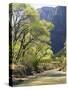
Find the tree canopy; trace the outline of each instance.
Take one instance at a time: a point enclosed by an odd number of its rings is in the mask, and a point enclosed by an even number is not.
[[[10,29],[11,34],[12,32],[12,55],[13,59],[12,57],[13,63],[19,64],[17,63],[26,64],[30,65],[30,62],[32,66],[33,64],[33,68],[34,66],[36,70],[37,69],[37,65],[38,65],[40,61],[40,63],[45,62],[43,63],[48,62],[50,62],[53,56],[53,52],[51,48],[51,41],[50,34],[51,36],[50,29],[51,31],[53,27],[54,29],[54,25],[51,22],[43,20],[41,20],[38,12],[28,4],[12,4],[12,11],[10,8],[10,12],[9,14],[10,18],[9,20],[11,28],[12,26],[12,30]]]

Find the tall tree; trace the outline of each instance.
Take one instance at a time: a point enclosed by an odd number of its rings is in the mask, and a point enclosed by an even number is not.
[[[13,29],[9,32],[12,32],[12,49],[13,61],[16,62],[22,62],[25,57],[27,56],[24,56],[28,54],[26,53],[30,53],[30,49],[33,48],[35,48],[36,49],[35,54],[38,58],[39,56],[40,55],[40,57],[40,58],[45,55],[46,51],[43,50],[44,46],[45,46],[46,49],[44,50],[51,49],[50,44],[50,31],[54,26],[53,24],[47,21],[41,20],[40,19],[38,12],[28,4],[12,4],[12,13],[11,11],[10,15],[12,19],[9,20],[11,21],[9,21],[12,28]],[[41,52],[42,55],[41,56],[40,53]]]

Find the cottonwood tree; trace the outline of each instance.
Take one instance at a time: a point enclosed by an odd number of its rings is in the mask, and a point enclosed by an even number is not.
[[[10,31],[12,34],[12,52],[13,62],[16,63],[22,63],[24,59],[26,62],[28,59],[32,59],[33,57],[37,57],[34,60],[37,58],[40,60],[42,57],[49,54],[52,55],[51,53],[53,52],[51,52],[47,53],[47,51],[48,49],[52,51],[50,45],[51,41],[50,40],[50,31],[54,26],[53,24],[49,22],[44,20],[40,20],[40,18],[38,12],[28,4],[12,4],[12,11],[10,8],[9,19],[10,25],[12,29],[10,29]]]

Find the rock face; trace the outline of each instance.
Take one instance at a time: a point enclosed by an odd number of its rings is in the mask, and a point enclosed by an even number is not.
[[[54,54],[55,53],[59,52],[64,46],[64,44],[66,37],[66,7],[64,6],[59,6],[57,7],[43,7],[38,9],[39,15],[40,13],[40,18],[43,19],[47,20],[52,22],[55,26],[54,30],[51,31],[51,42],[53,43],[51,43]]]

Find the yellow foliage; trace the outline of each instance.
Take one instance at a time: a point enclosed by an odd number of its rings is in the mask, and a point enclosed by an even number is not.
[[[48,49],[47,52],[47,54],[53,54],[52,50],[50,49]]]
[[[43,60],[47,60],[51,59],[51,55],[46,55],[46,56],[41,59]]]
[[[31,48],[33,52],[36,52],[36,48],[34,47]]]

